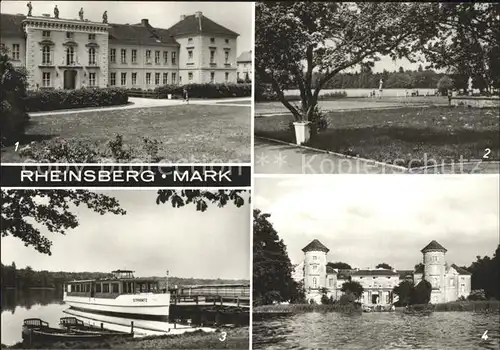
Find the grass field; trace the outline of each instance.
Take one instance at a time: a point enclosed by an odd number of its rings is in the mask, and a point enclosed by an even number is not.
[[[206,163],[217,162],[250,162],[251,122],[250,107],[241,107],[193,104],[189,105],[130,109],[92,112],[77,112],[68,114],[37,116],[32,118],[24,139],[20,141],[21,145],[35,141],[34,148],[42,141],[48,142],[57,138],[66,140],[96,143],[100,147],[106,147],[106,143],[117,134],[121,134],[125,145],[132,149],[134,158],[142,158],[141,150],[142,138],[147,137],[161,141],[163,145],[158,154],[168,162],[202,162]],[[1,162],[20,162],[24,160],[15,152],[15,147],[9,147],[2,150]]]
[[[426,108],[411,107],[381,110],[359,110],[327,113],[328,128],[309,141],[308,145],[317,148],[379,161],[412,168],[432,164],[434,160],[440,164],[444,162],[453,162],[483,158],[486,149],[490,149],[489,160],[500,160],[499,112],[495,109],[480,109],[440,107],[435,106]],[[255,135],[291,142],[295,142],[295,137],[290,125],[292,118],[288,115],[261,117],[255,119]]]
[[[199,331],[191,333],[185,333],[181,335],[169,336],[160,336],[140,338],[129,340],[111,339],[107,341],[91,342],[62,342],[49,345],[51,349],[227,349],[249,349],[249,327],[241,327],[232,329],[222,329],[226,338],[222,338],[223,334],[220,332],[209,333]],[[2,345],[2,348],[27,348],[22,342],[9,347]],[[47,348],[38,344],[33,344],[32,348]]]

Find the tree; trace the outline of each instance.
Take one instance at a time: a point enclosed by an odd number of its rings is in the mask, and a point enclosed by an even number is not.
[[[378,263],[380,264],[376,265],[376,268],[379,268],[391,270],[393,269],[389,264],[385,263]]]
[[[255,305],[270,304],[274,302],[278,302],[290,300],[292,296],[296,295],[297,284],[293,280],[291,276],[292,270],[292,266],[288,256],[284,242],[279,238],[278,234],[269,221],[270,214],[261,213],[259,209],[254,209],[253,214],[253,299]]]
[[[471,279],[471,286],[472,290],[484,290],[485,298],[494,298],[500,301],[500,287],[497,282],[500,278],[499,268],[500,270],[500,244],[494,252],[493,257],[485,256],[482,258],[479,256],[476,257],[476,261],[471,264],[467,269],[472,274]]]
[[[413,288],[412,287],[411,298],[411,304],[427,304],[429,303],[432,290],[432,285],[427,280],[423,279]]]
[[[354,295],[356,299],[359,299],[363,293],[364,289],[360,283],[356,281],[347,281],[349,282],[344,282],[341,288],[341,291],[345,293],[349,292],[350,293]]]
[[[328,262],[326,266],[334,269],[352,269],[352,267],[348,264],[344,262]]]
[[[398,72],[400,73],[404,73],[405,71],[403,67],[401,66],[400,65]]]
[[[407,56],[434,35],[432,17],[428,15],[438,5],[430,3],[357,3],[289,2],[257,2],[256,7],[255,41],[256,55],[256,70],[259,76],[270,82],[280,101],[292,114],[296,121],[313,121],[319,94],[322,88],[340,72],[367,62],[374,62],[380,54],[395,57]],[[300,91],[301,107],[296,107],[286,100],[283,92],[291,85],[297,85]],[[320,73],[317,80],[313,81],[313,71]]]
[[[173,208],[179,208],[191,204],[196,206],[196,210],[203,212],[208,208],[207,202],[215,204],[220,208],[231,202],[237,207],[239,208],[244,205],[245,200],[241,194],[249,194],[249,191],[245,190],[224,190],[214,191],[192,190],[158,190],[157,201],[156,199],[157,204],[170,202]],[[250,196],[248,196],[248,200],[250,203]]]
[[[418,68],[418,72],[423,72],[423,68],[422,64],[419,64]]]
[[[449,93],[447,92],[453,88],[453,82],[451,78],[447,76],[444,76],[438,81],[437,88],[441,95],[445,96]]]
[[[393,288],[393,293],[399,297],[398,303],[396,304],[405,306],[410,304],[411,302],[411,298],[413,291],[414,287],[414,283],[411,281],[406,280],[401,282],[400,281],[399,285]]]

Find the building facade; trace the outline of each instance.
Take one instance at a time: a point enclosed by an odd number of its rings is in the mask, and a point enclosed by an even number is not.
[[[327,265],[327,256],[329,249],[316,239],[302,249],[304,253],[304,260],[296,266],[293,274],[294,280],[303,282],[307,300],[313,300],[319,303],[325,291],[327,296],[338,300],[342,294],[342,285],[347,281],[357,281],[364,289],[363,293],[359,300],[362,304],[370,306],[377,305],[389,305],[397,301],[397,296],[393,295],[393,289],[404,280],[411,280],[416,286],[423,279],[427,280],[432,286],[430,303],[442,303],[454,301],[461,297],[467,297],[471,291],[471,274],[467,271],[454,264],[448,265],[445,259],[445,254],[447,250],[435,241],[430,242],[427,246],[422,249],[424,268],[415,270],[392,270],[380,268],[372,269],[356,269],[350,270],[334,269]]]
[[[108,24],[105,18],[101,23],[84,19],[82,13],[80,19],[64,19],[46,14],[41,16],[1,14],[1,45],[8,49],[13,65],[27,68],[29,89],[45,88],[68,89],[76,89],[84,87],[113,87],[150,89],[169,84],[212,83],[235,83],[237,79],[236,51],[238,34],[212,21],[199,11],[193,15],[183,15],[178,22],[168,29],[157,28],[150,25],[148,19],[143,19],[139,24]]]
[[[241,54],[237,59],[237,79],[245,81],[252,80],[253,75],[252,64],[252,50],[248,51],[246,51]]]

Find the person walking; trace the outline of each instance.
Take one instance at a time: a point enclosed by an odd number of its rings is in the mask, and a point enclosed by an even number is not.
[[[187,103],[188,104],[189,104],[189,100],[188,91],[186,87],[184,87],[183,90],[183,101]]]

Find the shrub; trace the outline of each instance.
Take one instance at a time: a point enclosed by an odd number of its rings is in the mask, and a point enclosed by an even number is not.
[[[182,92],[184,88],[187,88],[188,94],[190,98],[215,98],[238,97],[251,97],[252,85],[247,83],[239,84],[230,83],[228,84],[210,84],[189,84],[181,86],[179,85],[167,85],[156,88],[154,91],[159,93],[159,98],[167,98],[168,93],[174,96],[182,96]]]
[[[453,88],[453,82],[451,78],[447,76],[443,76],[438,82],[437,84],[437,88],[440,93],[443,96],[445,96],[449,93],[447,92]]]
[[[123,89],[115,88],[84,88],[76,90],[51,90],[43,89],[29,92],[24,100],[27,110],[31,112],[42,111],[49,111],[63,109],[109,106],[126,104],[128,100],[127,92]]]
[[[9,145],[17,141],[19,137],[23,134],[28,123],[29,119],[24,103],[24,97],[26,96],[27,82],[27,73],[24,68],[17,69],[12,66],[6,49],[2,48],[0,54],[0,119],[1,141],[2,145]]]

